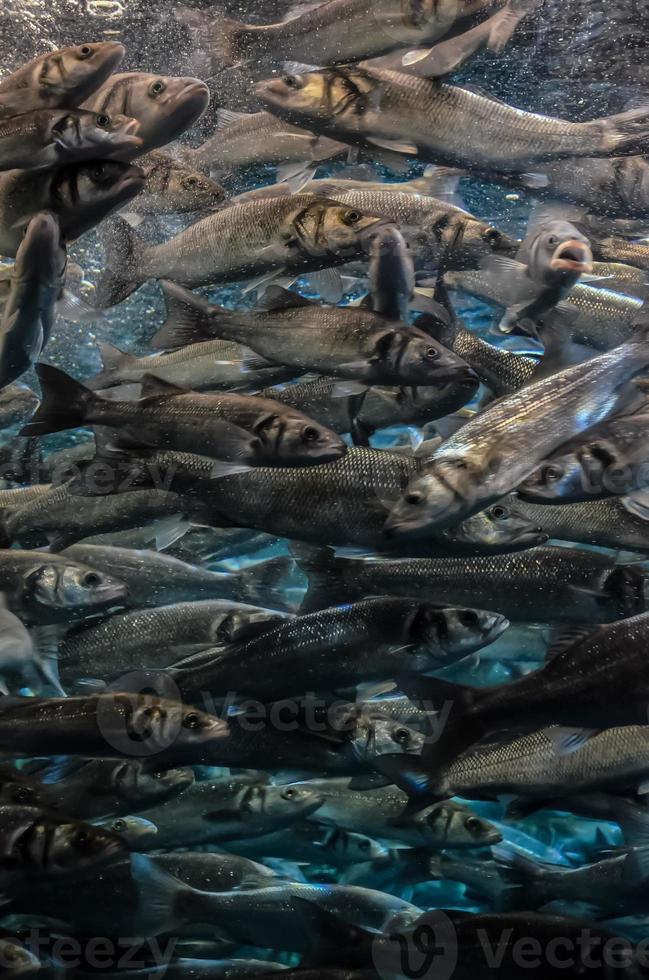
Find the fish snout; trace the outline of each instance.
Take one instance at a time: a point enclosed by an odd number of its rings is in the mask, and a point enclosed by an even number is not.
[[[593,255],[588,243],[574,239],[560,243],[555,250],[550,261],[550,269],[554,271],[575,272],[582,274],[592,272]]]

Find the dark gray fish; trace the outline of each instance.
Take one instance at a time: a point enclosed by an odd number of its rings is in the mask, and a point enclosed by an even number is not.
[[[55,318],[55,305],[64,290],[67,257],[59,223],[56,217],[49,212],[40,212],[30,219],[18,251],[10,282],[10,291],[0,321],[0,386],[5,387],[22,375],[37,361],[50,336]]]
[[[392,679],[404,670],[429,671],[440,665],[452,663],[494,641],[509,625],[504,617],[473,609],[440,609],[411,600],[381,598],[330,608],[265,628],[250,639],[235,640],[222,651],[212,650],[197,654],[176,665],[171,673],[180,690],[190,698],[203,690],[220,696],[233,692],[238,696],[251,695],[267,701],[313,690],[331,690],[373,680]]]
[[[388,227],[380,231],[371,245],[369,268],[369,281],[373,309],[388,319],[407,321],[409,306],[414,294],[415,278],[413,260],[406,241],[398,229]]]
[[[209,90],[205,83],[195,78],[161,76],[139,72],[112,74],[83,104],[83,108],[100,113],[122,112],[136,119],[139,124],[138,134],[142,142],[136,149],[121,154],[123,159],[129,159],[139,154],[143,154],[173,141],[200,118],[209,103]]]
[[[330,549],[302,550],[295,556],[308,577],[309,586],[302,608],[308,610],[327,607],[339,601],[352,601],[363,596],[385,594],[419,597],[423,601],[451,604],[466,604],[496,610],[512,621],[561,623],[591,625],[645,612],[647,608],[647,575],[638,565],[618,565],[615,559],[598,553],[561,547],[540,547],[516,554],[470,558],[402,559],[381,558],[373,560],[336,557]]]
[[[471,90],[395,72],[356,67],[342,67],[335,70],[314,71],[258,83],[254,89],[265,108],[289,122],[339,140],[363,146],[374,145],[406,153],[432,163],[463,167],[477,172],[516,171],[542,161],[569,157],[626,156],[639,152],[648,134],[647,105],[619,115],[578,123],[530,113]]]
[[[119,42],[105,41],[82,44],[53,51],[48,51],[22,66],[0,81],[0,116],[6,117],[39,109],[77,106],[95,90],[101,86],[122,60],[126,50]]]
[[[297,374],[311,370],[372,384],[421,385],[437,385],[470,380],[474,375],[461,359],[445,349],[425,332],[425,318],[420,318],[418,327],[389,321],[373,311],[350,307],[322,306],[278,286],[268,288],[259,309],[249,313],[236,313],[214,306],[184,290],[180,294],[186,303],[185,317],[179,322],[167,321],[152,340],[158,346],[173,346],[217,336],[251,346],[262,357],[292,366]]]
[[[240,855],[224,853],[221,849],[217,852],[208,852],[204,850],[190,851],[183,850],[156,854],[150,859],[154,865],[191,887],[210,892],[226,891],[235,888],[264,887],[278,882],[278,875],[268,867]],[[269,823],[279,819],[279,808],[274,800],[275,805],[273,814],[268,816]],[[226,794],[229,787],[228,781],[224,780],[222,786]],[[211,964],[207,961],[204,965],[209,971]],[[224,817],[227,811],[227,804],[223,809]],[[171,816],[166,814],[165,818],[168,822]],[[245,811],[242,815],[245,821],[246,816]],[[164,815],[167,811],[160,809]],[[287,825],[293,827],[292,823]]]
[[[38,172],[15,170],[0,174],[0,252],[7,256],[15,256],[22,240],[23,229],[34,215],[42,211],[52,211],[58,218],[64,238],[69,243],[94,226],[106,216],[136,196],[144,185],[144,174],[139,168],[114,160],[100,160],[74,164],[48,171]]]
[[[114,219],[104,225],[102,238],[106,253],[106,268],[97,284],[99,306],[113,306],[129,295],[149,278],[166,279],[188,286],[251,280],[264,281],[283,275],[294,276],[342,264],[350,259],[366,254],[374,234],[385,220],[315,195],[297,194],[286,198],[255,201],[222,209],[193,224],[162,245],[148,245],[136,236],[126,222]]]
[[[264,859],[272,857],[319,865],[324,864],[343,869],[356,862],[372,861],[381,866],[385,865],[390,858],[388,849],[377,840],[364,834],[318,824],[308,821],[297,821],[286,831],[281,831],[250,839],[237,839],[226,844],[234,853]]]
[[[516,507],[531,520],[536,520],[551,539],[573,542],[608,548],[649,553],[649,496],[640,493],[624,499],[614,498],[600,500],[594,499],[570,504],[558,503],[554,505],[549,501],[542,503],[533,503],[520,498]]]
[[[138,158],[138,165],[145,173],[145,187],[127,211],[140,215],[186,214],[188,213],[214,210],[224,202],[225,190],[219,184],[187,165],[158,150],[154,150]]]
[[[141,145],[136,121],[124,115],[111,115],[71,109],[61,110],[39,109],[0,121],[0,172],[15,169],[38,170],[51,168],[67,163],[116,155],[136,149]]]

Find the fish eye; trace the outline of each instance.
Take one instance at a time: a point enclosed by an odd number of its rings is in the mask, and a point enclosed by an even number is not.
[[[113,824],[111,829],[115,832],[120,833],[126,831],[126,823],[122,820],[118,818]]]
[[[184,718],[182,723],[184,728],[194,730],[200,727],[200,718],[198,714],[193,712],[187,714]]]
[[[547,240],[549,245],[552,246],[556,246],[559,241],[556,235],[550,235]]]
[[[285,75],[282,80],[286,87],[291,88],[300,88],[300,80],[298,76],[294,75]]]
[[[495,245],[502,237],[500,232],[496,228],[490,227],[483,232],[482,237],[484,241],[491,245]]]
[[[24,787],[19,787],[13,795],[14,802],[19,804],[21,803],[25,803],[32,799],[32,794],[30,790]]]
[[[100,114],[96,116],[96,124],[101,127],[105,128],[109,126],[111,122],[111,118],[106,114]]]
[[[151,84],[150,89],[150,94],[157,95],[165,91],[166,85],[160,78]]]
[[[286,800],[291,800],[297,795],[297,791],[292,787],[288,787],[281,792],[281,797]]]
[[[86,849],[90,842],[90,836],[87,831],[79,831],[76,835],[74,841],[75,845],[82,849]]]
[[[479,622],[477,614],[471,610],[465,610],[459,613],[458,618],[461,624],[468,627],[472,627],[477,626]]]
[[[465,460],[462,459],[450,460],[449,463],[454,468],[460,470],[467,469],[467,464]]]
[[[437,349],[433,347],[428,347],[424,352],[424,357],[428,360],[433,360],[437,359],[440,355],[440,353]]]
[[[465,827],[470,833],[475,835],[479,834],[482,830],[482,822],[478,818],[474,816],[469,816],[465,821]]]
[[[84,45],[79,48],[78,53],[81,58],[84,59],[88,58],[93,52],[93,49],[88,45]]]
[[[2,955],[7,962],[12,963],[17,960],[17,956],[14,950],[10,947],[7,947],[2,950]]]
[[[361,214],[355,210],[349,210],[344,212],[342,216],[342,221],[346,224],[351,226],[359,222],[361,218]]]
[[[363,851],[369,851],[370,847],[370,842],[367,840],[362,840],[359,844],[359,848]]]
[[[305,442],[314,442],[318,440],[319,436],[319,432],[315,427],[306,425],[302,431],[302,436]]]
[[[422,503],[424,499],[424,494],[420,491],[412,491],[405,494],[405,500],[407,504],[414,505],[418,505]]]
[[[547,480],[551,482],[555,482],[561,478],[562,472],[560,468],[556,466],[549,466],[546,470],[546,476]]]
[[[91,571],[83,575],[82,584],[85,586],[92,588],[99,586],[101,582],[101,576],[97,572]]]
[[[393,736],[393,740],[399,743],[403,744],[407,743],[410,739],[410,731],[406,728],[399,728],[394,732]]]
[[[498,520],[502,520],[509,516],[509,510],[505,507],[501,505],[495,505],[491,510],[491,515],[494,519]]]
[[[198,182],[197,178],[195,176],[191,176],[187,178],[186,177],[185,186],[188,187],[193,187],[197,186]]]

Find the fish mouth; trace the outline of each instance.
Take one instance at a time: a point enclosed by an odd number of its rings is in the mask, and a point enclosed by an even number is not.
[[[262,98],[270,96],[283,97],[287,96],[290,90],[281,79],[274,79],[256,82],[253,86],[253,90],[254,94]]]
[[[555,250],[550,262],[551,271],[586,273],[592,273],[593,254],[590,248],[586,243],[575,240],[570,240],[560,244]]]

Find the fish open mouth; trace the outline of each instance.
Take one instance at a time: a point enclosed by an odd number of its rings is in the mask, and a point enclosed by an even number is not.
[[[550,268],[554,271],[576,272],[580,274],[591,273],[592,269],[593,256],[590,248],[586,243],[575,240],[570,240],[560,244],[556,249],[550,262]]]

